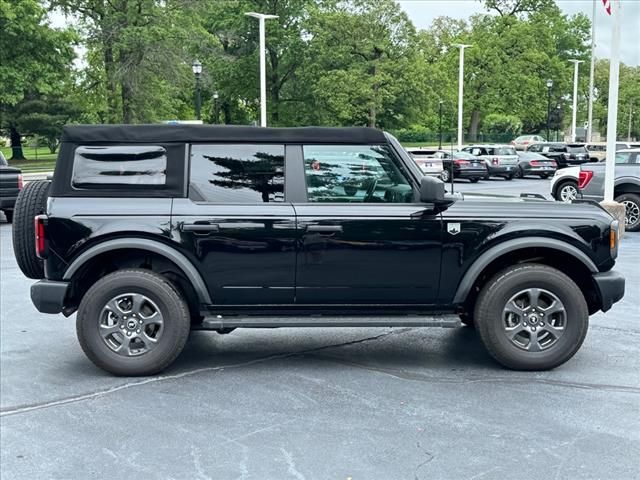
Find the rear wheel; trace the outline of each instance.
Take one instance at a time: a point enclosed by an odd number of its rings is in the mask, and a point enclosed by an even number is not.
[[[476,183],[480,180],[478,179],[480,178],[474,177],[469,179],[471,183]]]
[[[79,306],[76,322],[77,335],[81,346],[88,358],[97,366],[116,375],[134,376],[155,374],[169,366],[181,352],[187,340],[190,329],[190,317],[187,305],[183,297],[165,277],[151,271],[139,269],[128,269],[114,272],[100,279],[86,292]]]
[[[523,178],[524,175],[522,170],[521,167],[517,167],[515,172],[514,175],[515,178]]]
[[[36,256],[35,247],[34,216],[46,213],[46,205],[50,185],[50,181],[34,181],[28,183],[18,195],[14,209],[15,214],[12,235],[14,253],[18,266],[27,278],[38,279],[44,278],[44,262]]]
[[[440,176],[443,182],[448,182],[450,179],[450,174],[449,170],[445,168],[442,172]]]
[[[578,187],[576,182],[572,180],[568,180],[559,184],[556,191],[556,199],[565,203],[570,203],[578,198]]]
[[[514,177],[513,173],[512,175],[508,175],[503,178],[507,181],[511,181]]]
[[[640,230],[640,195],[631,193],[623,194],[615,198],[615,201],[621,203],[625,206],[625,229],[634,232]]]
[[[537,264],[528,264],[508,268],[495,275],[482,290],[477,300],[474,315],[476,327],[485,346],[492,357],[507,368],[522,370],[544,370],[556,367],[570,359],[581,346],[588,330],[588,308],[582,292],[570,277],[551,267]]]
[[[545,173],[543,174],[541,174],[540,177],[541,179],[545,179],[549,178],[549,174]]]

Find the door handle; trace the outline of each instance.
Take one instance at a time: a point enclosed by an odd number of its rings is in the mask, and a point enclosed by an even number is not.
[[[212,232],[218,232],[219,228],[218,224],[206,223],[197,223],[193,224],[182,224],[181,230],[185,232],[205,233]]]
[[[344,228],[340,225],[308,225],[306,228],[306,232],[325,233],[323,234],[336,233],[342,233]]]

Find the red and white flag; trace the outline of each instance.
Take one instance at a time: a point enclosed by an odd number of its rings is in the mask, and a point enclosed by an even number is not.
[[[611,1],[613,0],[602,0],[606,11],[608,15],[611,15]]]

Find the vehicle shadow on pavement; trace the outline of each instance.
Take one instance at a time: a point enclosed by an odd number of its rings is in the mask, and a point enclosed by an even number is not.
[[[252,341],[233,339],[234,334],[240,336],[245,332],[234,332],[224,337],[206,332],[198,332],[192,335],[185,349],[174,365],[166,373],[171,374],[194,370],[230,366],[242,366],[246,368],[273,360],[278,360],[279,369],[284,362],[290,362],[298,367],[308,364],[317,364],[319,359],[349,366],[361,366],[393,370],[408,369],[427,369],[452,371],[474,369],[505,371],[492,360],[482,345],[474,328],[462,327],[452,330],[430,331],[426,328],[386,329],[375,329],[376,335],[354,337],[352,333],[345,341],[333,343],[322,342],[322,336],[310,329],[296,334],[294,339],[281,336],[275,339],[269,337],[271,332],[264,330],[250,333]],[[337,365],[331,368],[341,368]]]

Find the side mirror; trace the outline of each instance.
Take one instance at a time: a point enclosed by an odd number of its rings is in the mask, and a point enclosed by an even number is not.
[[[420,201],[424,203],[433,203],[435,204],[445,202],[445,186],[443,182],[436,178],[428,176],[423,176],[421,180],[420,191]]]

